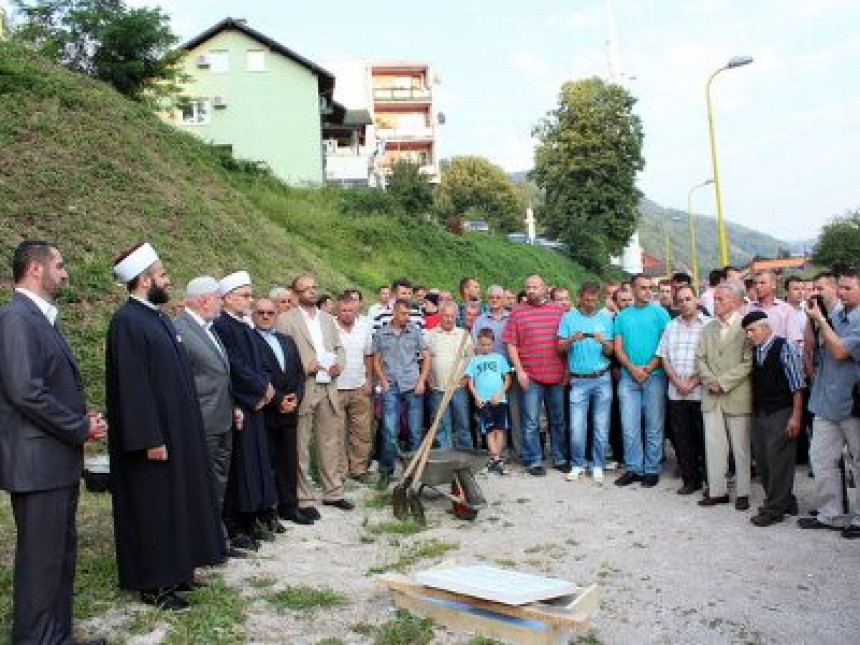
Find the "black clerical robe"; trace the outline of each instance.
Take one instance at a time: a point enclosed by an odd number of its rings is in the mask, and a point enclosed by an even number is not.
[[[106,350],[106,389],[109,426],[108,443],[111,465],[114,526],[120,586],[125,589],[148,590],[190,582],[195,568],[224,561],[226,551],[207,455],[202,420],[192,373],[187,355],[171,322],[163,313],[135,299],[130,299],[114,313],[109,327]],[[166,445],[168,461],[149,461],[146,456],[147,449]]]
[[[270,511],[277,502],[274,474],[271,463],[263,413],[255,409],[263,398],[271,378],[265,368],[256,331],[243,321],[236,319],[225,311],[213,322],[213,329],[219,336],[227,352],[234,400],[243,412],[244,418],[241,430],[234,430],[233,448],[224,505],[224,518],[231,518],[239,514],[250,514]]]

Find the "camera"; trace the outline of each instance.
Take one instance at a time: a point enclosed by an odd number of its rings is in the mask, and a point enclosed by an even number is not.
[[[827,308],[823,298],[820,294],[816,294],[807,299],[807,308],[812,308],[814,303],[823,314],[827,315]]]

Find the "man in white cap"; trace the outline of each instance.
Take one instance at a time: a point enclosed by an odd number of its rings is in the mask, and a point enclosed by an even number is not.
[[[186,287],[184,310],[176,316],[173,323],[188,353],[194,378],[202,416],[210,468],[213,476],[219,511],[223,509],[223,504],[229,471],[232,448],[232,428],[234,423],[241,427],[242,413],[233,403],[231,388],[229,364],[226,350],[218,337],[212,330],[212,322],[221,312],[221,299],[219,293],[219,282],[211,276],[200,276],[191,280]],[[243,553],[230,549],[230,557],[241,557]]]
[[[266,433],[263,409],[274,397],[275,392],[265,366],[256,332],[245,320],[250,314],[253,294],[250,275],[244,270],[225,276],[219,283],[219,293],[222,299],[221,315],[213,321],[213,328],[225,347],[229,361],[233,398],[243,415],[242,428],[234,431],[230,474],[228,480],[224,505],[224,516],[232,547],[239,549],[257,549],[259,539],[273,540],[273,531],[283,532],[283,527],[271,514],[277,502],[276,486]]]
[[[145,242],[126,251],[115,261],[114,273],[127,288],[130,297],[115,313],[109,325],[106,348],[106,389],[108,417],[112,432],[108,439],[111,466],[114,527],[120,587],[139,592],[142,601],[173,612],[188,608],[188,601],[176,593],[194,587],[194,568],[221,563],[227,556],[207,457],[205,438],[192,370],[181,339],[167,316],[158,307],[168,301],[169,278],[153,247]]]

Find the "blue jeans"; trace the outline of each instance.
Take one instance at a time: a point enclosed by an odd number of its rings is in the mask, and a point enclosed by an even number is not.
[[[552,459],[554,465],[566,463],[567,459],[564,448],[564,415],[563,411],[564,387],[561,383],[544,384],[530,379],[528,388],[523,391],[521,401],[521,421],[523,456],[523,462],[526,467],[540,465],[544,459],[540,438],[540,407],[542,400],[546,407],[549,426]]]
[[[608,370],[604,375],[594,379],[573,378],[570,385],[570,432],[571,460],[574,467],[584,468],[586,464],[585,455],[587,439],[588,413],[590,408],[594,434],[592,448],[593,467],[602,468],[608,440],[612,395],[611,375]]]
[[[436,437],[436,445],[441,448],[452,448],[452,426],[454,444],[459,448],[473,448],[473,440],[470,428],[469,403],[469,394],[465,387],[457,387],[440,421]],[[434,417],[444,395],[444,391],[434,390],[429,394],[430,400],[430,408]]]
[[[618,391],[623,432],[625,462],[629,470],[639,475],[646,474],[659,474],[661,465],[666,398],[666,378],[664,373],[651,374],[643,384],[637,382],[625,371],[621,375]]]
[[[401,411],[405,405],[407,410],[408,428],[408,450],[415,450],[421,442],[423,430],[423,395],[416,395],[413,390],[399,391],[395,384],[390,384],[388,389],[383,392],[382,399],[383,434],[380,455],[380,469],[382,473],[390,474],[394,471],[395,460],[399,454],[398,443]]]

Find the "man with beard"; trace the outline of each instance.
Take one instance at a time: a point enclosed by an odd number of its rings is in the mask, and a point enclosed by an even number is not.
[[[243,414],[242,428],[234,430],[231,464],[224,504],[224,517],[232,547],[239,549],[257,549],[259,539],[273,540],[273,531],[281,529],[279,522],[270,515],[277,501],[276,487],[265,427],[263,409],[274,397],[275,391],[266,368],[257,333],[244,320],[251,312],[252,291],[250,275],[243,270],[223,277],[219,285],[219,292],[222,298],[222,312],[212,325],[227,350],[234,399]]]
[[[17,533],[14,580],[14,610],[12,620],[13,643],[69,643],[72,636],[72,596],[76,554],[76,513],[84,443],[102,438],[107,428],[100,414],[86,412],[82,379],[72,352],[56,325],[57,309],[54,303],[68,277],[60,251],[45,241],[23,241],[15,250],[13,261],[14,293],[10,302],[0,309],[0,489],[10,492]]]
[[[108,418],[112,429],[108,442],[111,466],[114,526],[120,587],[140,592],[141,601],[172,611],[186,609],[189,603],[176,592],[192,589],[194,568],[223,562],[226,553],[208,460],[202,419],[192,370],[181,341],[168,317],[158,309],[168,301],[169,277],[152,246],[144,242],[118,256],[113,272],[128,287],[129,299],[115,312],[108,330],[106,350],[106,387]]]

